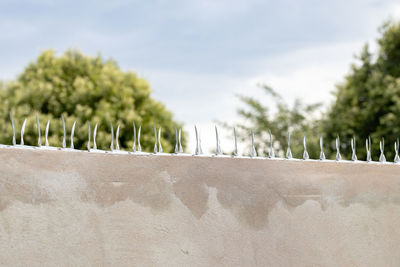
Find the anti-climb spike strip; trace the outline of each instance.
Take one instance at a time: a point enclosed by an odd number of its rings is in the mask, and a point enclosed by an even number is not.
[[[94,129],[93,136],[93,149],[96,150],[97,150],[96,135],[97,137],[97,129],[98,125],[96,124]]]
[[[36,116],[36,120],[38,135],[38,147],[41,147],[41,135],[40,124],[39,119],[37,114]]]
[[[88,128],[88,137],[87,150],[90,151],[91,147],[90,143],[91,141],[91,131],[90,122],[87,122]]]
[[[340,140],[339,136],[337,136],[336,141],[336,150],[337,152],[336,157],[336,161],[341,161],[342,159],[340,152]]]
[[[138,135],[138,147],[137,151],[140,152],[142,151],[141,146],[140,140],[141,136],[141,126],[139,126]]]
[[[323,151],[323,137],[320,137],[320,160],[324,160],[326,159],[325,155]]]
[[[380,153],[379,162],[383,163],[386,162],[386,158],[384,154],[384,138],[382,138],[382,140],[380,142]]]
[[[306,136],[304,136],[303,141],[304,148],[303,157],[304,160],[308,160],[309,159],[309,155],[307,151]]]
[[[222,154],[222,151],[220,145],[220,140],[218,132],[218,130],[217,126],[215,126],[216,138],[216,151],[215,153],[217,156]]]
[[[398,138],[394,144],[395,153],[394,162],[394,163],[398,163],[400,162],[399,151],[399,140]]]
[[[183,153],[183,149],[181,141],[181,129],[179,129],[178,137],[179,145],[179,153]]]
[[[48,135],[49,131],[50,124],[50,120],[49,119],[46,125],[45,134],[45,146],[48,147],[49,147]]]
[[[290,137],[291,135],[289,131],[288,133],[288,147],[286,153],[286,159],[292,159],[292,153],[290,147]]]
[[[252,130],[251,135],[251,142],[252,140],[251,148],[250,157],[257,157],[257,152],[255,148],[254,133]]]
[[[62,115],[61,120],[62,118],[63,133],[63,137],[62,146],[65,150],[66,146],[66,128],[64,116]]]
[[[112,122],[110,122],[111,132],[111,139],[110,150],[113,151],[114,149],[114,132]]]
[[[158,151],[159,153],[163,153],[163,150],[161,142],[161,128],[160,126],[158,133],[158,146],[159,144]]]
[[[233,128],[234,134],[234,149],[233,154],[234,156],[238,156],[237,141],[237,137],[236,130],[237,129]]]
[[[134,140],[132,148],[133,153],[134,152],[136,152],[136,128],[134,120],[133,123],[133,132]]]
[[[352,157],[352,161],[357,161],[356,148],[356,140],[354,136],[351,140]]]
[[[76,121],[74,121],[71,132],[71,138],[70,142],[71,142],[70,148],[73,149],[74,149],[74,134],[76,123]]]
[[[157,128],[153,126],[155,140],[154,153],[163,153],[161,138],[162,128]],[[182,129],[178,129],[175,125],[175,141],[174,154],[183,153],[181,138]],[[141,132],[141,125],[137,133],[137,144],[136,141],[136,127],[133,121],[134,144],[132,148],[134,152],[141,152],[141,146],[140,142]],[[201,137],[199,131],[195,125],[196,141],[196,148],[195,155],[199,155],[203,154],[201,146]],[[222,155],[220,139],[220,134],[217,126],[215,126],[216,144],[215,155]],[[400,163],[400,154],[399,156],[400,145],[399,138],[394,143],[394,149],[395,155],[393,161],[395,163]],[[357,161],[356,148],[356,138],[352,137],[350,142],[352,154],[351,161]],[[384,137],[379,143],[380,151],[379,162],[384,163],[387,161],[384,151]],[[257,157],[257,152],[255,148],[255,136],[253,130],[251,133],[251,146],[250,157]],[[371,140],[370,135],[366,140],[367,162],[372,161],[371,152]],[[9,114],[12,127],[12,144],[16,145],[15,123],[11,111]],[[270,136],[269,145],[268,158],[274,158],[272,131],[268,131]],[[290,145],[291,139],[291,135],[288,131],[286,158],[292,160],[292,154]],[[303,138],[303,159],[306,160],[310,159],[307,148],[307,139],[305,135]],[[340,139],[337,135],[336,142],[336,161],[341,161],[342,159],[340,152]],[[45,134],[45,147],[49,147],[49,140],[48,138],[51,120],[48,120],[46,125]],[[91,152],[91,125],[89,121],[87,122],[88,132],[87,150]],[[41,147],[41,134],[39,117],[36,114],[36,125],[38,132],[38,146]],[[326,160],[323,148],[323,137],[321,136],[319,141],[320,147],[320,160]],[[63,131],[63,148],[65,148],[66,137],[65,122],[64,116],[61,116]],[[233,127],[234,137],[234,156],[238,156],[237,147],[237,136],[236,129]],[[74,121],[71,131],[71,149],[74,149],[74,134],[76,126],[76,121]],[[93,150],[97,150],[96,138],[98,125],[96,123],[93,133]],[[115,140],[116,144],[116,151],[120,150],[119,138],[120,126],[119,124],[116,131],[116,136]],[[21,128],[21,145],[24,145],[24,135],[27,119],[25,119]],[[114,151],[114,131],[112,123],[110,123],[111,129],[111,143],[110,150]]]
[[[275,156],[273,145],[273,143],[272,134],[270,130],[269,131],[270,141],[270,145],[268,155],[269,158],[274,158]]]
[[[116,151],[119,151],[120,150],[119,141],[119,135],[120,125],[118,125],[116,132]]]
[[[156,155],[157,151],[157,133],[155,124],[153,125],[154,133],[154,152]]]
[[[371,140],[370,135],[366,140],[366,144],[367,160],[366,158],[367,162],[371,162],[372,161],[371,152]]]
[[[21,139],[20,144],[23,145],[24,145],[24,138],[23,140],[25,128],[27,120],[28,119],[25,119],[21,128]]]
[[[11,112],[9,113],[12,126],[12,134],[13,132],[12,143],[14,147],[16,144],[16,139],[15,130],[15,126],[12,114]]]

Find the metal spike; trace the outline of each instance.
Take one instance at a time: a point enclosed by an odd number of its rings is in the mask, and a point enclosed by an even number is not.
[[[161,143],[161,128],[160,126],[158,133],[158,144],[159,146],[158,151],[159,153],[163,153],[163,149]]]
[[[174,125],[176,140],[175,148],[174,149],[174,153],[177,154],[179,153],[179,144],[178,135],[178,131],[176,125]]]
[[[384,154],[384,138],[382,138],[382,140],[380,142],[380,153],[379,162],[383,163],[386,162],[386,158]]]
[[[304,136],[303,141],[304,148],[303,157],[304,160],[308,160],[309,159],[309,155],[307,151],[306,144],[306,136]]]
[[[252,145],[250,155],[250,157],[257,157],[257,152],[255,148],[254,133],[252,130],[251,135]]]
[[[153,125],[154,133],[154,152],[156,155],[157,151],[157,133],[155,124]]]
[[[219,155],[223,154],[222,153],[222,151],[220,145],[220,140],[218,132],[218,130],[217,126],[215,126],[216,138],[216,153],[214,154]]]
[[[111,139],[110,150],[113,151],[114,149],[114,132],[112,122],[110,122],[111,132]]]
[[[181,130],[180,128],[178,134],[179,148],[179,153],[183,153],[183,149],[181,141]]]
[[[320,160],[324,160],[326,159],[325,155],[323,151],[323,138],[321,135],[320,140]]]
[[[290,132],[288,132],[288,147],[286,153],[286,159],[292,159],[292,153],[290,147]]]
[[[76,120],[73,124],[71,132],[71,144],[70,148],[73,149],[74,149],[74,133],[76,124]]]
[[[269,158],[273,158],[275,157],[273,145],[273,140],[271,131],[269,130],[270,141],[270,145],[269,152],[268,151]]]
[[[49,147],[48,135],[49,131],[50,124],[50,120],[49,119],[46,125],[45,134],[45,146],[48,147]]]
[[[38,147],[41,147],[41,133],[39,119],[37,114],[36,116],[37,129],[38,133]]]
[[[372,161],[371,152],[371,140],[370,136],[366,139],[366,143],[367,159],[366,158],[367,162],[371,162]]]
[[[140,152],[142,151],[140,140],[141,134],[141,126],[139,126],[138,135],[138,147],[137,151]]]
[[[88,138],[87,149],[90,153],[91,145],[90,146],[91,139],[91,129],[90,124],[91,123],[87,122],[88,128]]]
[[[136,128],[134,120],[133,123],[133,130],[134,140],[132,148],[133,153],[134,152],[136,152]]]
[[[337,152],[336,157],[336,161],[341,161],[342,159],[340,152],[340,140],[339,136],[337,136],[336,141],[336,148]]]
[[[97,145],[96,141],[97,133],[97,127],[98,127],[97,123],[96,123],[93,134],[93,149],[96,150],[97,150]]]
[[[236,130],[237,129],[233,128],[234,134],[234,149],[233,154],[234,156],[238,156],[237,141],[237,135]]]
[[[63,114],[61,117],[62,121],[63,131],[63,137],[62,146],[65,150],[66,146],[66,127],[65,122]]]
[[[200,143],[200,138],[199,133],[197,129],[196,125],[194,126],[195,130],[196,140],[196,144],[195,155],[199,155],[202,154]]]
[[[399,151],[399,140],[398,138],[394,144],[395,153],[394,162],[394,163],[398,163],[400,162]]]
[[[9,113],[12,126],[12,134],[13,132],[12,143],[14,147],[16,144],[15,130],[15,126],[12,114],[11,112]]]
[[[352,156],[352,161],[357,161],[358,159],[357,160],[356,149],[356,140],[354,136],[351,140]]]
[[[23,145],[24,145],[24,140],[23,138],[26,124],[27,120],[28,119],[25,119],[21,128],[21,140],[20,144]]]
[[[119,141],[119,133],[120,125],[118,125],[116,132],[116,150],[119,151],[120,150]]]

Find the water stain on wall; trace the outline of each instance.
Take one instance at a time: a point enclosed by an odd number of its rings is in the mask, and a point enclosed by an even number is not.
[[[57,201],[61,199],[76,199],[106,207],[128,199],[151,209],[155,212],[162,212],[170,209],[172,198],[177,197],[191,212],[199,220],[208,209],[209,188],[216,188],[217,198],[223,208],[229,211],[240,222],[255,229],[262,229],[267,224],[269,212],[279,203],[284,204],[289,211],[309,200],[317,201],[323,210],[334,204],[347,206],[353,203],[360,203],[374,209],[382,203],[400,204],[400,179],[397,174],[400,170],[400,166],[392,164],[362,164],[306,161],[267,160],[236,158],[222,158],[140,155],[103,154],[82,152],[73,152],[34,150],[26,150],[6,148],[0,150],[0,211],[15,200],[36,205],[43,203]]]

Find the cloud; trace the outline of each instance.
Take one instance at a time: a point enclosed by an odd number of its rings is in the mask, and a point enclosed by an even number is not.
[[[226,121],[231,123],[239,121],[235,111],[241,104],[235,95],[242,94],[255,97],[265,104],[273,104],[256,85],[263,83],[270,85],[281,94],[284,99],[290,103],[296,98],[302,98],[306,103],[323,102],[326,106],[333,99],[331,93],[334,89],[335,84],[342,81],[349,68],[349,64],[353,61],[353,53],[361,49],[362,43],[342,43],[311,47],[289,53],[261,59],[256,62],[259,67],[259,71],[254,71],[254,75],[246,75],[240,76],[236,75],[198,74],[157,70],[144,70],[142,75],[152,82],[154,97],[165,103],[169,109],[173,110],[177,119],[184,122],[189,133],[190,145],[190,150],[194,150],[194,123],[202,129],[204,151],[214,150],[215,135],[214,130],[215,120]],[[222,134],[222,145],[232,143]]]

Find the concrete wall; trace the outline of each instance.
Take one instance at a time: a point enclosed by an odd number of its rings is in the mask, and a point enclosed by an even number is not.
[[[0,148],[0,264],[16,266],[254,266],[400,266],[400,166],[392,164],[362,164],[327,162],[217,158],[182,156],[144,156]]]

